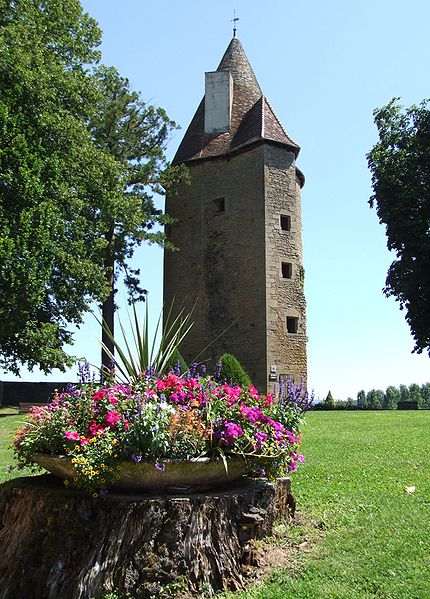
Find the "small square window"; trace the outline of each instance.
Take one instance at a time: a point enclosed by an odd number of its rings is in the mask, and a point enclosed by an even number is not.
[[[225,199],[226,198],[222,197],[214,200],[213,201],[216,213],[221,213],[225,212]]]
[[[288,316],[287,319],[287,332],[290,333],[297,334],[298,330],[298,318],[296,317]]]
[[[290,279],[292,278],[292,264],[287,262],[282,262],[281,266],[282,276],[283,278]]]
[[[286,231],[290,231],[291,229],[291,219],[290,215],[280,215],[280,222],[281,230]]]

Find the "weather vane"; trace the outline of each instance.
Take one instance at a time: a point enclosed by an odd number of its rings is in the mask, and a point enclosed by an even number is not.
[[[237,17],[236,16],[236,11],[234,8],[234,17],[231,21],[233,22],[233,36],[235,39],[237,32],[236,22],[240,19]]]

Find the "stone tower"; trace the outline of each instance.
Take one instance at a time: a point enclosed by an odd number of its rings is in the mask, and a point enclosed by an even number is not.
[[[205,73],[205,94],[177,151],[174,164],[185,163],[189,168],[190,184],[181,186],[176,196],[167,198],[165,211],[177,220],[166,232],[178,251],[164,251],[164,306],[169,307],[174,297],[176,306],[185,300],[190,307],[197,300],[193,316],[194,325],[181,350],[186,361],[190,361],[216,339],[200,359],[215,360],[226,351],[236,356],[261,392],[273,389],[276,379],[306,379],[306,323],[302,257],[300,191],[305,178],[295,165],[299,147],[286,133],[262,92],[239,40],[233,37],[216,71]]]

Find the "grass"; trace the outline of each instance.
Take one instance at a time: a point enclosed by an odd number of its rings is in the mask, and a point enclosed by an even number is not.
[[[354,599],[428,599],[430,595],[430,411],[386,411],[382,412],[315,412],[308,415],[304,435],[305,464],[293,477],[293,489],[302,520],[305,524],[288,530],[281,543],[299,544],[307,537],[310,541],[304,549],[293,553],[291,567],[274,571],[266,581],[242,593],[228,594],[236,599]],[[8,448],[12,431],[23,417],[16,415],[3,416],[0,409],[0,482],[20,474],[7,474],[7,466],[12,463],[12,452]],[[405,488],[416,486],[415,493],[406,493]],[[314,532],[306,529],[309,522],[314,522]]]
[[[385,411],[381,412],[316,412],[309,414],[304,432],[306,464],[293,478],[293,489],[301,514],[306,518],[316,521],[325,531],[323,539],[314,543],[308,551],[297,552],[289,569],[275,571],[265,583],[247,591],[229,596],[236,599],[341,598],[428,599],[430,595],[430,487],[429,450],[430,411]],[[410,494],[404,489],[414,486],[417,490]]]
[[[17,408],[6,406],[0,406],[0,483],[15,477],[30,475],[31,471],[28,469],[21,471],[11,471],[10,468],[14,465],[13,452],[11,448],[12,437],[14,432],[22,420],[23,416],[18,414]]]

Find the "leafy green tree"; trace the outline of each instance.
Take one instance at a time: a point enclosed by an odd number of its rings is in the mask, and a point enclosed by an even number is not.
[[[356,402],[352,399],[354,398],[348,397],[346,401],[346,405],[347,409],[352,409],[356,408]]]
[[[383,401],[384,395],[383,391],[372,389],[367,394],[366,398],[367,408],[377,410],[382,408]]]
[[[397,405],[400,398],[400,392],[396,387],[392,386],[388,386],[385,393],[384,397],[383,406],[384,409],[397,409]]]
[[[410,401],[412,402],[416,402],[418,407],[421,408],[424,406],[424,401],[421,394],[421,390],[419,385],[415,384],[411,384],[409,387]]]
[[[238,385],[247,388],[251,384],[251,380],[236,357],[229,353],[225,353],[220,357],[221,367],[219,377],[220,381],[225,381],[231,385]]]
[[[429,409],[430,409],[430,383],[426,383],[421,386],[421,395],[423,399],[423,407]]]
[[[406,318],[415,342],[414,351],[420,353],[425,350],[430,354],[430,232],[430,119],[429,100],[424,101],[418,105],[405,109],[394,98],[388,105],[374,112],[375,121],[379,134],[379,141],[367,155],[369,167],[372,174],[373,193],[369,202],[371,207],[375,206],[380,222],[386,226],[387,244],[389,249],[395,252],[396,258],[389,267],[384,291],[387,296],[394,296],[406,313]]]
[[[154,195],[172,192],[177,183],[185,179],[186,171],[184,166],[171,167],[166,161],[165,147],[176,124],[168,118],[164,110],[145,103],[138,92],[131,90],[129,80],[121,76],[115,68],[100,66],[94,73],[100,92],[96,110],[89,120],[89,128],[96,144],[114,159],[123,175],[122,182],[123,187],[121,197],[106,207],[105,219],[108,223],[105,233],[107,244],[105,249],[104,264],[109,292],[102,309],[104,320],[110,331],[114,332],[114,307],[115,284],[120,272],[126,272],[125,282],[131,297],[142,299],[146,291],[139,286],[139,269],[133,270],[126,266],[136,247],[145,241],[171,247],[163,232],[156,225],[169,223],[170,219],[154,206]],[[110,339],[104,331],[103,342],[113,354],[114,349]],[[109,357],[102,351],[102,365],[109,367]]]
[[[100,57],[96,49],[100,42],[101,33],[95,21],[83,12],[79,0],[0,0],[0,323],[0,368],[18,373],[20,364],[25,363],[31,368],[38,364],[46,373],[53,367],[62,368],[71,362],[62,347],[72,341],[69,323],[79,325],[91,301],[104,299],[106,292],[106,280],[100,265],[106,242],[101,232],[108,230],[103,218],[104,208],[121,189],[115,160],[94,145],[86,124],[95,108],[98,88],[88,70]]]
[[[360,409],[367,409],[367,403],[366,394],[364,390],[360,390],[357,395],[357,407]]]
[[[405,402],[409,402],[410,400],[410,393],[409,388],[405,385],[401,384],[399,388],[400,397],[400,401]]]

